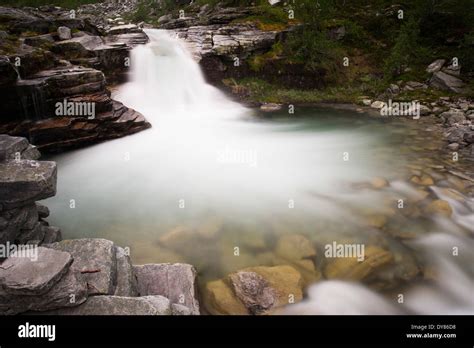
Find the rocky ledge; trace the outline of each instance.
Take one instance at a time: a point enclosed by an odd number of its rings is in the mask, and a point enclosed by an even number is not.
[[[56,163],[48,161],[37,161],[41,153],[24,138],[0,135],[0,258],[0,314],[32,313],[74,315],[196,315],[200,314],[195,268],[187,263],[132,265],[127,248],[122,248],[105,239],[91,239],[61,240],[61,231],[44,220],[49,214],[49,209],[35,201],[56,195]]]
[[[57,152],[135,133],[151,126],[141,114],[112,99],[106,85],[112,81],[121,80],[128,70],[130,50],[136,45],[148,42],[148,37],[141,29],[134,25],[122,25],[110,27],[106,30],[97,27],[86,18],[76,17],[76,13],[65,9],[45,6],[38,9],[27,8],[19,9],[0,7],[0,25],[7,30],[0,35],[0,101],[3,105],[0,123],[0,133],[26,137],[41,150]]]

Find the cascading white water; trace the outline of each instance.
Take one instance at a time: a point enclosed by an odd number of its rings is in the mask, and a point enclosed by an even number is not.
[[[320,125],[289,119],[282,122],[258,121],[251,117],[253,112],[230,100],[217,89],[206,83],[198,65],[180,41],[165,31],[147,30],[150,44],[136,47],[132,52],[131,81],[120,87],[114,97],[130,107],[142,112],[152,125],[151,129],[137,134],[62,155],[56,157],[59,167],[58,195],[47,203],[53,212],[50,222],[63,228],[67,237],[98,236],[111,239],[122,245],[134,246],[137,240],[148,247],[156,242],[157,237],[175,226],[199,222],[217,216],[229,223],[242,224],[250,222],[253,234],[267,233],[267,225],[287,219],[301,220],[308,234],[320,234],[323,240],[334,238],[348,230],[356,240],[358,229],[354,227],[360,219],[353,209],[377,212],[382,206],[387,192],[351,191],[351,184],[366,181],[376,176],[389,176],[402,161],[397,152],[384,144],[384,128],[359,128],[321,129]],[[326,307],[316,306],[319,312],[338,312],[329,304],[344,301],[340,295],[352,290],[361,295],[343,302],[347,313],[397,313],[387,301],[365,288],[352,288],[344,282],[321,282],[315,290],[319,299],[325,299]],[[189,245],[191,254],[202,248],[199,258],[206,259],[206,273],[218,263],[208,251],[208,245]],[[389,151],[389,160],[380,160],[380,153]],[[337,225],[330,231],[323,221]],[[76,209],[69,209],[72,198]],[[344,161],[346,151],[351,158]],[[444,301],[434,297],[433,301]]]

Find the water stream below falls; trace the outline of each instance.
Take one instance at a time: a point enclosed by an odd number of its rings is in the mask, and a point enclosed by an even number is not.
[[[64,238],[100,237],[112,240],[121,246],[130,248],[134,264],[157,262],[189,262],[198,269],[200,285],[246,267],[290,264],[302,273],[308,294],[304,301],[288,308],[293,313],[474,313],[474,260],[473,251],[474,201],[469,196],[473,183],[454,175],[451,171],[466,172],[471,167],[461,161],[454,163],[447,154],[437,151],[441,142],[421,121],[379,118],[351,111],[326,108],[297,108],[294,116],[282,111],[263,115],[229,100],[223,93],[206,83],[198,66],[182,43],[164,31],[149,30],[150,44],[133,48],[131,80],[116,91],[114,97],[144,114],[153,127],[137,134],[57,156],[58,170],[58,194],[46,202],[52,212],[49,221],[62,229]],[[370,265],[354,263],[354,259],[327,259],[324,246],[334,243],[364,245]],[[397,299],[401,291],[406,297],[400,306]],[[453,212],[440,203],[438,199],[449,202]],[[356,283],[336,280],[342,278]]]

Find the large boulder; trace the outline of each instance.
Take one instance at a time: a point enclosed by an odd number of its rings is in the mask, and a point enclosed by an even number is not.
[[[465,92],[465,86],[464,82],[460,79],[454,76],[448,74],[442,71],[435,72],[430,80],[430,85],[435,88],[450,91],[456,93],[461,93]]]
[[[197,274],[193,266],[186,264],[147,264],[133,267],[137,280],[139,296],[156,295],[160,295],[170,299],[171,303],[181,304],[191,309],[193,314],[199,315],[199,304],[197,292],[196,276]]]
[[[44,313],[48,315],[171,315],[172,313],[170,302],[168,299],[162,296],[125,297],[117,296],[92,296],[84,303],[76,307],[70,308],[65,308]]]
[[[41,247],[32,247],[28,253],[23,250],[19,255],[13,254],[0,265],[0,314],[15,314],[30,311],[44,311],[64,307],[75,306],[85,301],[87,297],[87,288],[84,279],[70,268],[72,260],[70,253],[63,252]]]
[[[17,295],[39,295],[48,291],[68,270],[72,262],[71,254],[42,247],[35,247],[31,244],[30,248],[31,254],[27,257],[21,255],[21,252],[17,251],[2,263],[0,267],[0,286],[6,293]]]
[[[44,246],[57,250],[65,251],[71,254],[74,260],[71,267],[74,271],[82,275],[86,281],[89,295],[114,295],[117,273],[116,250],[113,242],[103,239],[78,239],[74,240],[66,240]]]
[[[282,307],[290,303],[294,303],[300,301],[303,296],[303,287],[304,281],[302,275],[293,267],[286,265],[279,265],[281,266],[268,267],[261,266],[248,268],[232,273],[224,279],[214,281],[207,283],[204,292],[205,303],[207,311],[212,314],[238,314],[242,315],[251,314],[269,314]]]

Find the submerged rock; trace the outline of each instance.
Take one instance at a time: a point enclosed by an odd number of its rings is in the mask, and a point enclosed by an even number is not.
[[[438,199],[439,200],[435,200],[428,205],[425,209],[425,212],[429,214],[434,214],[441,215],[446,217],[450,217],[452,214],[452,209],[450,205],[447,201]]]
[[[262,314],[274,307],[277,301],[277,294],[275,289],[271,287],[269,283],[260,275],[254,272],[240,271],[229,276],[233,288],[236,295],[248,310],[252,314]]]
[[[393,262],[393,255],[388,251],[376,246],[368,246],[365,250],[364,260],[360,261],[355,257],[342,257],[328,260],[323,270],[324,274],[327,279],[340,279],[356,281],[360,281],[365,279],[372,275],[383,267]]]

